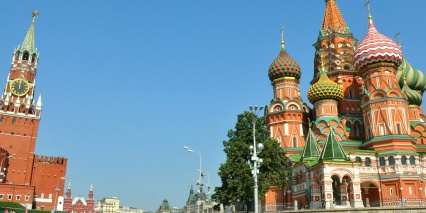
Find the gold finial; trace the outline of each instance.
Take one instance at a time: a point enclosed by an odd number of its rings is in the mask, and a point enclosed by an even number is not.
[[[365,6],[367,7],[368,13],[368,18],[370,21],[371,23],[372,17],[370,11],[370,6],[371,0],[366,0],[366,2]]]
[[[282,40],[281,41],[281,46],[283,50],[284,48],[284,43],[285,45],[284,38],[284,27],[281,27],[280,33],[281,33]]]
[[[400,32],[397,32],[395,36],[395,38],[396,36],[398,41],[398,45],[401,49],[402,47],[400,41]]]
[[[38,13],[36,9],[33,13],[32,11],[32,18],[34,19],[38,17],[39,13],[39,11]]]

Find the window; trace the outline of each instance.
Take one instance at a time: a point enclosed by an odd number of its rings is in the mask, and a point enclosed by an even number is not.
[[[390,195],[393,195],[393,188],[390,188]]]
[[[390,80],[388,76],[387,78],[387,82],[390,87]]]
[[[410,156],[409,161],[410,161],[410,165],[415,165],[416,164],[415,161],[415,157],[414,156]]]
[[[365,166],[371,166],[371,159],[368,157],[366,157],[365,160]]]
[[[0,194],[0,200],[2,200],[4,196],[4,194]]]
[[[291,89],[288,89],[289,98],[291,99],[292,98]]]
[[[399,123],[396,125],[397,129],[397,134],[401,134],[401,125]]]
[[[376,77],[376,84],[377,88],[375,89],[379,89],[380,87],[380,81],[379,77]]]
[[[49,196],[49,199],[52,199],[52,194],[49,194],[48,198]]]
[[[407,165],[407,160],[406,156],[402,156],[401,159],[401,164],[403,165]]]
[[[39,197],[44,198],[44,193],[41,193],[41,196]]]
[[[358,121],[356,121],[355,124],[355,135],[358,136],[360,135],[360,125]]]
[[[350,87],[349,90],[349,98],[352,99],[354,98],[354,91],[352,87]]]
[[[13,197],[10,193],[8,196],[8,200],[12,200]]]
[[[27,194],[25,197],[25,201],[29,201],[29,197],[30,198]]]
[[[22,195],[16,195],[16,200],[20,200],[21,196]]]
[[[348,129],[352,130],[352,126],[350,121],[346,121],[346,128],[350,128]]]
[[[29,53],[27,52],[25,52],[23,56],[23,60],[28,60],[29,56]]]
[[[381,166],[385,166],[385,158],[384,157],[380,157],[379,160],[380,167]]]
[[[361,162],[361,158],[358,156],[356,157],[355,158],[355,162]]]
[[[333,106],[330,106],[331,115],[333,112]]]
[[[393,156],[392,156],[388,157],[389,166],[390,165],[395,165],[395,160]]]
[[[297,140],[294,136],[293,139],[293,147],[297,147]]]
[[[385,129],[384,124],[380,124],[379,127],[380,131],[380,135],[382,136],[385,135]]]
[[[411,196],[412,192],[412,187],[409,187],[409,193]]]

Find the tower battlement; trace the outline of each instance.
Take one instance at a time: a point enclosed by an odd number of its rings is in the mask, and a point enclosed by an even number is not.
[[[44,156],[42,156],[44,155],[35,155],[34,162],[36,164],[47,164],[66,165],[68,159],[63,157]]]

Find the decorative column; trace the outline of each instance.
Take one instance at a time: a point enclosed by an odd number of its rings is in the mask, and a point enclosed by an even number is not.
[[[346,179],[343,179],[341,184],[339,185],[340,189],[341,199],[340,197],[341,201],[341,206],[345,206],[350,207],[350,203],[347,201],[349,200],[348,197],[348,190],[347,192],[348,183],[344,180]]]

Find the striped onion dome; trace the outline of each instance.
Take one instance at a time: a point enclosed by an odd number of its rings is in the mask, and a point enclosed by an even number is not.
[[[401,89],[404,85],[404,77],[406,77],[405,82],[410,89],[423,93],[426,89],[426,77],[420,70],[413,68],[404,58],[396,73],[396,77],[399,83]]]
[[[370,23],[368,32],[365,38],[357,45],[356,50],[354,56],[354,64],[355,68],[361,71],[366,66],[371,64],[383,62],[387,63],[391,63],[397,66],[401,65],[402,57],[402,52],[399,46],[391,39],[379,33],[374,26],[371,16],[369,17]]]
[[[408,86],[403,77],[403,86],[401,90],[402,93],[405,94],[408,101],[410,105],[415,105],[420,106],[422,102],[422,96],[420,93],[413,90]]]
[[[298,63],[294,59],[290,57],[284,47],[284,41],[282,41],[282,47],[280,52],[278,56],[272,63],[269,68],[268,76],[271,81],[283,77],[295,77],[296,79],[300,79],[301,75],[301,69]]]
[[[308,91],[308,99],[313,105],[317,100],[326,99],[333,99],[340,100],[343,98],[344,94],[343,90],[341,86],[335,82],[329,79],[325,71],[320,74],[319,80],[310,87]]]

